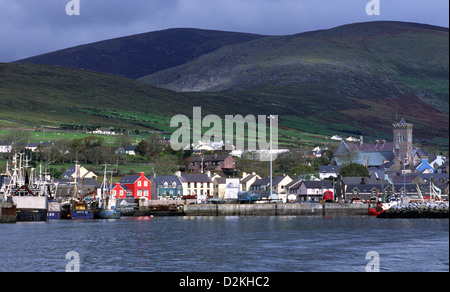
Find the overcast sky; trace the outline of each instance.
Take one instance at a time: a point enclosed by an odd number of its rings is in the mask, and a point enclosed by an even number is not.
[[[403,21],[423,23],[447,27],[449,26],[449,0],[377,0],[380,4],[380,15],[366,15],[366,6],[371,0],[80,0],[80,15],[68,16],[66,12],[66,6],[71,0],[0,0],[0,62],[7,62],[91,42],[140,33],[178,27],[187,27],[277,35],[285,35],[320,29],[325,29],[356,22],[387,20]]]

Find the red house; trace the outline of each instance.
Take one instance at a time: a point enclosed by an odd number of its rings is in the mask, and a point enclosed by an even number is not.
[[[138,199],[144,197],[150,200],[151,198],[151,180],[145,176],[145,175],[142,171],[140,175],[136,175],[126,176],[119,181],[116,185],[111,191],[111,194],[118,198],[125,198],[128,194],[133,196],[133,197]]]
[[[124,185],[119,184],[121,183],[116,183],[116,185],[111,191],[111,195],[112,195],[117,199],[122,199],[126,198],[127,194],[131,195],[131,191]]]

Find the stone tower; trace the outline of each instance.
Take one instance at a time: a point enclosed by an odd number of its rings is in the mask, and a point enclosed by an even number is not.
[[[412,161],[413,143],[413,124],[406,123],[403,117],[400,122],[393,125],[393,132],[394,152],[395,160],[398,160],[403,163],[405,161],[405,157],[407,159],[406,163],[411,165]]]

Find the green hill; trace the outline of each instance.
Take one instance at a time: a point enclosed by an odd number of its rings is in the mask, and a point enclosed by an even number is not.
[[[183,100],[187,98],[182,94],[153,87],[131,79],[102,73],[64,67],[34,64],[0,63],[0,119],[15,121],[35,126],[41,125],[58,127],[62,124],[96,125],[135,128],[136,124],[132,120],[113,116],[112,112],[143,113],[155,113],[161,116],[168,115],[173,112],[173,107],[184,108]]]
[[[306,96],[315,96],[321,100],[321,96],[330,95],[341,98],[350,97],[361,99],[377,99],[394,98],[403,93],[414,94],[434,107],[448,113],[449,34],[447,29],[418,24],[391,22],[374,22],[347,25],[324,31],[311,32],[292,36],[268,37],[221,48],[183,65],[156,73],[138,80],[160,87],[182,92],[214,92],[236,90],[268,91],[299,98]]]
[[[391,22],[374,22],[348,25],[328,30],[304,33],[298,35],[265,37],[252,35],[185,29],[156,32],[159,41],[133,46],[138,36],[96,43],[45,55],[40,59],[66,66],[81,67],[92,62],[92,70],[101,71],[109,64],[105,57],[114,59],[113,65],[120,69],[117,74],[128,74],[123,69],[131,70],[130,76],[138,76],[149,69],[153,74],[138,81],[119,76],[67,67],[18,63],[0,64],[0,120],[15,121],[33,126],[42,125],[57,127],[62,125],[109,126],[130,129],[154,129],[169,131],[170,117],[179,114],[192,115],[192,106],[201,106],[203,115],[214,114],[223,117],[230,114],[279,115],[282,135],[296,139],[306,133],[322,135],[364,136],[374,138],[392,140],[391,125],[402,117],[414,125],[415,140],[425,144],[448,145],[449,111],[449,57],[448,53],[449,41],[448,29],[418,24]],[[157,54],[140,55],[147,50],[158,50]],[[125,56],[119,62],[119,53]],[[189,46],[182,45],[188,39]],[[204,41],[209,37],[214,41]]]

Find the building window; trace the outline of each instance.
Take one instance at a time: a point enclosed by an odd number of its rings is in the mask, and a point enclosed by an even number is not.
[[[141,181],[138,181],[138,187],[141,187],[142,183]]]
[[[147,187],[148,185],[148,181],[144,181],[144,186]]]
[[[404,134],[400,133],[397,135],[397,142],[405,142],[405,138]]]

